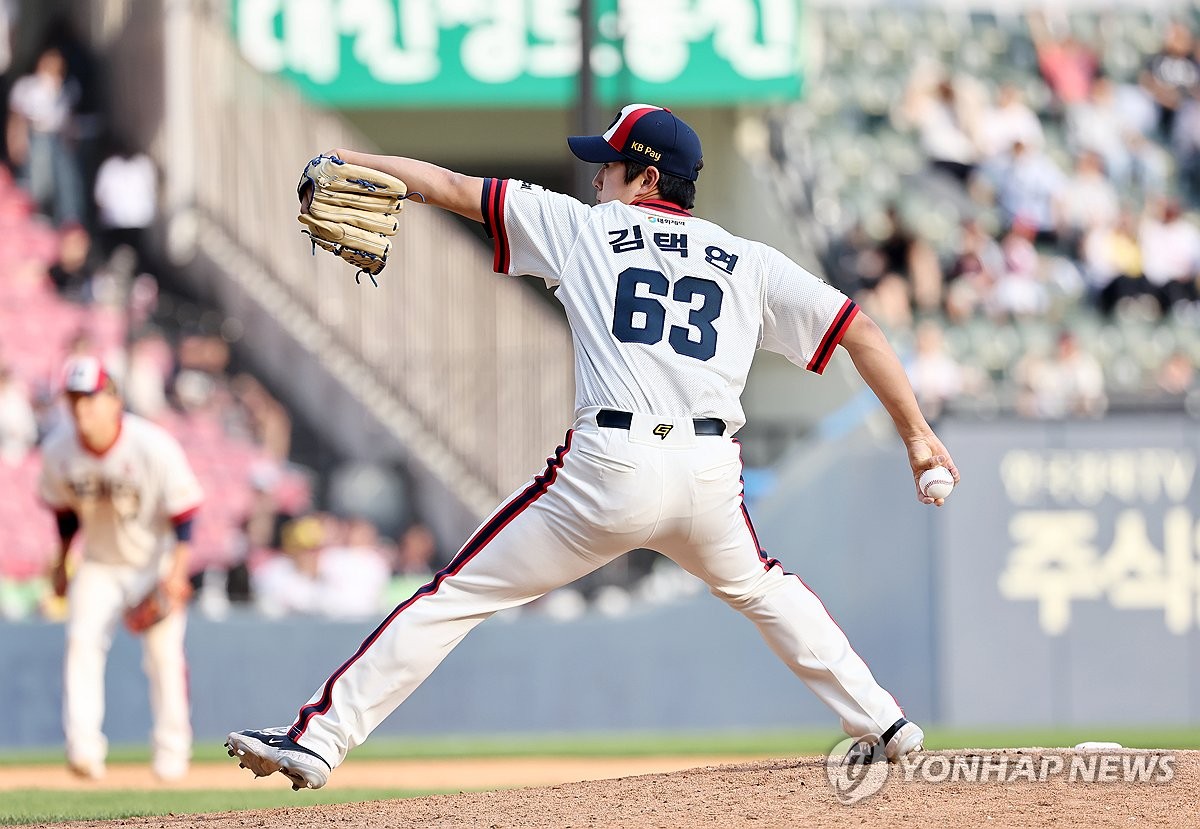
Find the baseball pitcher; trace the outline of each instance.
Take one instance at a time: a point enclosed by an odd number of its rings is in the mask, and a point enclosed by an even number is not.
[[[941,464],[958,476],[948,452],[922,416],[900,363],[880,330],[850,299],[767,245],[738,237],[691,213],[702,160],[700,139],[686,123],[663,107],[635,104],[623,108],[603,135],[568,138],[569,147],[581,160],[598,164],[595,206],[521,181],[468,177],[421,161],[336,150],[336,163],[379,170],[422,194],[428,203],[483,223],[494,242],[494,268],[499,274],[536,276],[554,289],[573,331],[576,362],[576,421],[541,473],[512,495],[479,527],[449,564],[393,611],[309,699],[290,726],[230,733],[229,752],[258,776],[281,772],[298,788],[324,786],[330,771],[415,689],[475,626],[497,611],[527,603],[638,547],[657,550],[709,584],[713,593],[754,622],[773,651],[835,712],[846,732],[895,760],[922,747],[923,732],[877,682],[813,592],[760,546],[743,501],[740,448],[733,437],[745,420],[739,400],[756,349],[770,349],[819,375],[839,345],[848,351],[859,373],[885,406],[907,448],[914,482],[925,469]],[[943,501],[916,495],[926,505]]]
[[[153,771],[161,779],[177,779],[187,774],[192,743],[184,652],[185,610],[190,593],[186,560],[193,519],[203,494],[178,442],[158,426],[124,411],[116,385],[96,357],[77,357],[65,367],[65,390],[72,422],[47,438],[39,487],[42,500],[56,513],[61,545],[51,578],[55,592],[68,598],[64,679],[64,726],[68,767],[83,778],[103,778],[108,744],[102,732],[105,664],[116,626],[122,622],[142,639],[153,719]],[[82,560],[68,584],[67,553],[78,530],[83,534]]]

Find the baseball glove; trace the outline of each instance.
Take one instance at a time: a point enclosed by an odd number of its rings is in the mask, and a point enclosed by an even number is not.
[[[363,272],[371,277],[373,283],[386,264],[391,245],[390,238],[399,230],[397,217],[408,194],[407,187],[403,181],[380,171],[348,163],[334,156],[320,155],[310,161],[301,175],[297,190],[301,206],[298,220],[308,228],[302,232],[310,237],[314,251],[319,246],[357,267],[356,281]]]
[[[153,588],[136,604],[126,609],[123,616],[124,625],[132,634],[142,634],[166,617],[172,611],[174,604],[161,583]]]

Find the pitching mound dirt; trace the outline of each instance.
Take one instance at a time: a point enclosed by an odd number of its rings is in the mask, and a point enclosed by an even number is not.
[[[283,827],[305,829],[335,825],[347,829],[374,827],[483,827],[487,829],[544,829],[548,827],[665,827],[685,829],[696,827],[861,827],[865,825],[961,827],[1172,827],[1196,825],[1200,775],[1200,753],[1172,752],[1170,781],[1157,783],[1087,782],[1060,772],[1043,781],[971,782],[930,782],[940,771],[932,768],[910,780],[895,766],[880,791],[852,806],[841,805],[828,782],[824,757],[754,762],[540,787],[333,806],[299,807],[266,811],[119,820],[121,827],[231,829]],[[1033,754],[1035,770],[1044,756],[1039,750],[1008,751],[1013,760]],[[71,824],[76,826],[111,827],[107,822]]]

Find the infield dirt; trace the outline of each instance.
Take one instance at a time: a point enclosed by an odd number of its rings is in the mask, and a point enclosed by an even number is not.
[[[338,771],[329,785],[342,787],[387,785],[420,788],[417,769],[446,764],[438,774],[449,773],[463,789],[483,785],[512,786],[523,768],[528,787],[378,802],[304,807],[304,792],[296,793],[297,807],[263,811],[126,819],[118,821],[59,824],[55,826],[233,829],[253,827],[305,829],[335,825],[343,829],[375,827],[482,827],[486,829],[653,827],[688,829],[692,827],[852,827],[875,826],[988,827],[1179,827],[1200,825],[1200,752],[1175,751],[1174,779],[1167,783],[1079,783],[1055,777],[1047,782],[995,783],[950,783],[906,782],[897,768],[879,793],[851,807],[839,804],[827,782],[824,756],[700,766],[704,758],[496,760],[349,763]],[[664,760],[699,766],[671,772],[638,774],[638,764],[661,767]],[[556,770],[556,778],[582,781],[538,786],[531,783]],[[257,785],[287,785],[277,776],[258,781]],[[111,776],[104,786],[129,788]],[[221,771],[202,768],[229,780]],[[613,774],[609,779],[583,779]],[[223,785],[209,778],[208,786]]]

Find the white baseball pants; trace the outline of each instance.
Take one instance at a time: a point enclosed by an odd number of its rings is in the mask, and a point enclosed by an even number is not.
[[[105,762],[108,743],[102,731],[105,706],[105,666],[114,635],[125,609],[140,600],[159,579],[156,570],[83,561],[69,586],[64,677],[64,727],[68,762],[88,767]],[[192,743],[184,643],[187,613],[180,611],[172,614],[142,634],[143,667],[149,682],[149,695],[153,720],[153,769],[163,777],[176,777],[187,771]]]
[[[742,501],[740,445],[725,436],[695,436],[692,420],[635,414],[630,430],[596,427],[593,414],[581,417],[542,473],[508,499],[479,528],[446,567],[409,599],[400,604],[308,701],[290,730],[290,737],[336,766],[414,690],[476,625],[498,611],[525,604],[596,569],[634,548],[657,550],[709,584],[712,592],[753,621],[774,652],[836,713],[850,736],[881,735],[903,714],[896,702],[877,682],[818,599],[800,579],[761,552]]]

